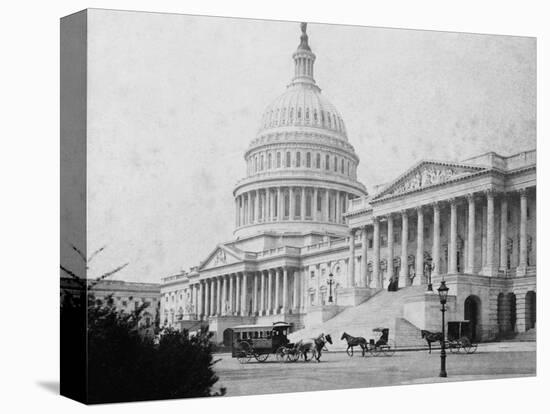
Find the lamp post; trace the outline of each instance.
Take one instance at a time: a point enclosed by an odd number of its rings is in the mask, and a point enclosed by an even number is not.
[[[449,290],[443,279],[439,288],[437,289],[441,305],[442,319],[442,329],[441,352],[441,365],[439,377],[447,377],[446,364],[445,338],[445,305],[447,300],[448,290]]]
[[[333,277],[334,277],[332,273],[330,273],[328,278],[327,283],[329,287],[329,295],[328,302],[331,303],[333,302],[332,290],[332,286],[334,283]]]
[[[427,291],[433,292],[433,288],[432,281],[431,277],[433,268],[432,261],[431,257],[430,259],[427,259],[425,266],[425,270],[427,274],[428,280],[428,284]]]

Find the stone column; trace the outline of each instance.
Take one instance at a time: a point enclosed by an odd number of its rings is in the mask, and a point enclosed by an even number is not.
[[[242,300],[241,285],[241,278],[240,273],[236,273],[235,276],[236,291],[235,292],[235,303],[234,314],[237,315],[241,314],[242,305],[241,304]]]
[[[288,268],[285,266],[283,269],[283,286],[282,309],[282,313],[284,314],[288,312]]]
[[[254,315],[256,315],[258,311],[258,272],[254,272],[253,275],[253,309],[252,311]]]
[[[273,221],[277,220],[275,214],[275,203],[276,201],[274,192],[270,189],[269,194],[271,195],[269,196],[271,201],[270,208],[271,211],[270,212],[271,221]]]
[[[355,238],[356,230],[351,228],[349,239],[349,247],[350,253],[349,257],[348,274],[347,287],[355,287]]]
[[[229,292],[228,311],[229,315],[233,315],[234,313],[234,276],[235,275],[231,274],[227,277],[229,277]]]
[[[508,213],[508,202],[506,194],[503,194],[501,200],[501,211],[500,241],[500,270],[503,271],[507,270],[507,231],[508,219],[507,221]]]
[[[313,221],[317,221],[318,219],[318,210],[317,206],[318,192],[318,188],[316,187],[315,186],[313,190],[312,209],[312,219]]]
[[[248,192],[247,194],[248,202],[247,206],[248,210],[248,224],[252,224],[253,222],[253,212],[254,212],[252,204],[252,192]]]
[[[321,281],[321,276],[320,265],[317,265],[316,268],[316,280],[317,284],[316,291],[316,299],[317,305],[321,305],[321,291],[320,293],[321,284],[320,279]]]
[[[294,220],[295,214],[295,196],[294,189],[295,188],[291,187],[289,189],[289,220]]]
[[[268,272],[267,291],[267,310],[266,315],[274,314],[273,310],[272,299],[272,281],[273,283],[272,276],[273,270],[269,268]]]
[[[525,274],[526,269],[527,265],[527,203],[527,192],[525,188],[520,191],[520,223],[519,246],[519,265],[517,271],[520,274]]]
[[[279,269],[275,269],[275,290],[274,305],[273,314],[278,314],[279,312],[279,307],[280,299],[279,301],[280,291],[280,274],[281,270]]]
[[[258,223],[259,221],[259,211],[260,213],[259,204],[259,190],[255,190],[254,193],[254,222]]]
[[[210,314],[213,316],[217,315],[216,314],[216,287],[216,283],[215,279],[211,279],[210,294]]]
[[[306,218],[306,191],[305,187],[302,187],[301,192],[301,220],[305,220]]]
[[[336,207],[335,210],[335,215],[336,215],[335,219],[335,223],[340,223],[341,221],[341,204],[340,191],[336,191],[335,200]]]
[[[453,274],[457,273],[457,262],[456,258],[457,252],[457,200],[453,198],[449,200],[450,204],[450,232],[448,250],[448,274]]]
[[[259,315],[264,315],[265,313],[265,276],[264,271],[261,271],[260,274],[261,281],[260,288],[260,306]]]
[[[284,212],[284,199],[281,187],[277,187],[277,201],[278,205],[277,210],[277,218],[278,222],[283,220]]]
[[[418,286],[424,284],[424,232],[424,219],[422,207],[417,207],[417,243],[415,265],[415,277],[413,280],[413,285]]]
[[[216,315],[221,316],[223,308],[223,303],[222,298],[223,294],[222,287],[222,282],[223,278],[218,276],[217,281],[217,293],[216,291],[217,296],[217,300],[216,305],[217,309],[216,310]]]
[[[393,277],[393,252],[394,248],[393,227],[393,216],[391,213],[387,215],[387,267],[388,281]]]
[[[235,226],[238,227],[239,227],[239,208],[238,197],[235,197]]]
[[[436,202],[432,204],[433,210],[433,235],[432,258],[432,277],[440,274],[440,214],[440,210],[439,203]]]
[[[203,285],[204,283],[200,281],[199,282],[198,302],[198,317],[200,320],[204,316],[203,305],[203,292],[204,290]]]
[[[248,272],[243,272],[242,278],[241,295],[241,316],[248,316],[247,293],[247,286]]]
[[[222,300],[221,298],[222,302],[221,310],[220,314],[223,316],[227,315],[227,275],[223,275],[222,278],[222,296],[221,294]]]
[[[367,228],[365,225],[361,231],[361,287],[368,287],[368,258],[367,258],[368,240]]]
[[[241,206],[240,209],[240,225],[242,226],[246,224],[245,219],[246,221],[245,208],[245,204],[244,195],[241,194],[239,197]]]
[[[325,216],[326,222],[329,222],[330,220],[330,191],[331,190],[327,189],[325,191]]]
[[[399,286],[404,287],[408,286],[408,257],[407,253],[408,235],[408,215],[406,210],[401,212],[402,221],[401,244],[401,256],[400,261],[401,263],[399,279]]]
[[[474,272],[475,256],[475,194],[469,194],[466,196],[468,204],[468,240],[467,261],[465,269],[465,273],[471,274]]]
[[[494,204],[494,190],[490,189],[491,190],[486,191],[487,203],[487,226],[486,249],[486,267],[485,274],[489,276],[493,275],[495,267],[494,259],[495,233],[495,227]]]
[[[205,316],[207,317],[211,316],[211,292],[211,287],[210,280],[206,279],[208,280],[205,280]]]
[[[299,313],[299,280],[300,282],[299,273],[299,269],[293,269],[292,273],[293,287],[293,295],[292,304],[293,312],[298,313]]]
[[[373,273],[372,271],[373,279],[370,286],[377,289],[381,287],[380,280],[380,275],[379,271],[380,265],[380,230],[379,232],[380,225],[378,217],[374,217],[373,220],[374,229],[373,240]]]

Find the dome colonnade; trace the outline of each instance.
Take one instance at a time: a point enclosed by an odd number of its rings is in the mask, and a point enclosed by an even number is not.
[[[347,232],[342,215],[348,210],[349,200],[366,195],[366,189],[357,179],[356,171],[359,159],[348,140],[343,119],[336,109],[322,94],[313,77],[315,55],[309,47],[305,24],[303,24],[300,44],[293,56],[295,67],[294,77],[284,93],[274,100],[265,110],[257,136],[251,143],[245,154],[247,176],[238,182],[234,190],[236,237],[245,236],[266,230],[278,232],[296,231],[305,233],[309,231],[339,233]],[[288,227],[288,222],[292,222],[292,228]]]

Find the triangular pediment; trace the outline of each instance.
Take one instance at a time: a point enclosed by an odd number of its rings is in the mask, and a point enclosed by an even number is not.
[[[201,265],[199,270],[207,270],[207,269],[219,267],[235,263],[242,261],[242,257],[239,257],[239,252],[224,245],[218,245]]]
[[[465,176],[477,173],[486,169],[485,167],[475,166],[464,164],[435,161],[421,161],[396,179],[388,185],[380,192],[372,198],[375,200],[420,190],[462,178]]]

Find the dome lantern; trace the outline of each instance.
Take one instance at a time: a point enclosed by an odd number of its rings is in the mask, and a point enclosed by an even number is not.
[[[302,33],[300,39],[300,43],[296,51],[293,55],[293,58],[295,62],[295,75],[291,83],[307,83],[315,85],[315,81],[313,75],[313,68],[316,55],[312,52],[308,42],[308,36],[306,32],[307,27],[307,23],[304,22],[300,24]]]

